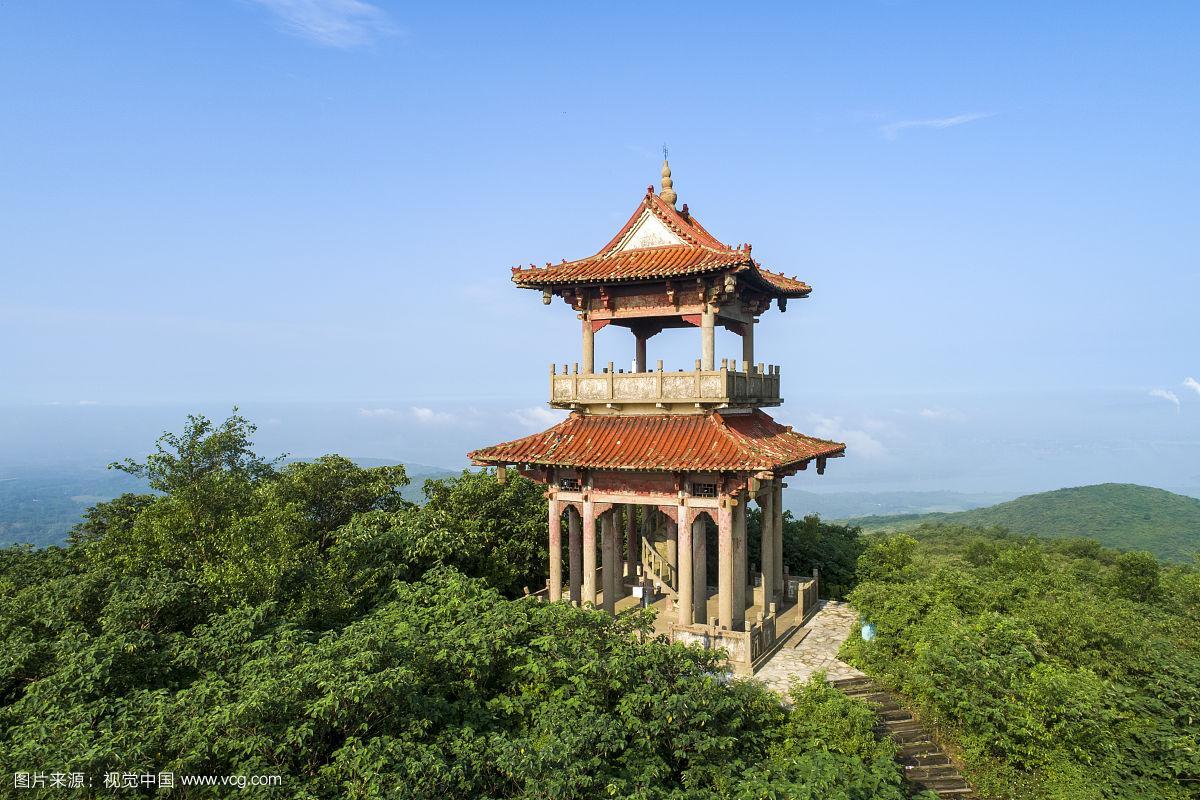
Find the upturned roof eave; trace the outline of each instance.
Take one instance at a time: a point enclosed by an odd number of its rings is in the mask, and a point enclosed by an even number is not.
[[[815,459],[844,456],[845,444],[799,434],[758,410],[753,417],[727,420],[718,413],[692,417],[590,417],[574,414],[543,432],[473,451],[467,455],[474,464],[481,466],[522,465],[615,471],[670,473],[681,472],[756,472],[791,469]],[[690,425],[691,430],[657,431],[656,453],[630,453],[631,458],[623,458],[612,449],[632,446],[646,432],[635,430],[633,426],[660,425],[669,418],[675,428],[682,424]],[[705,438],[703,429],[709,426],[710,437],[704,444],[708,453],[695,452]],[[734,429],[746,425],[757,427],[750,432]],[[583,452],[572,446],[581,441],[586,443]],[[554,457],[560,451],[564,457]]]

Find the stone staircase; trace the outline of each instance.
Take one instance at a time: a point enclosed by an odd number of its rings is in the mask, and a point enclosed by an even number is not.
[[[656,591],[674,600],[677,594],[677,577],[675,569],[658,552],[647,539],[642,540],[642,555],[641,562],[646,573],[653,583]]]
[[[875,730],[877,735],[891,737],[897,746],[897,761],[903,768],[905,782],[913,793],[923,790],[933,791],[938,797],[956,800],[970,800],[976,797],[968,784],[946,754],[933,740],[927,729],[907,711],[901,707],[895,695],[879,687],[872,679],[864,676],[831,681],[833,686],[849,696],[866,701],[875,708],[878,724]]]

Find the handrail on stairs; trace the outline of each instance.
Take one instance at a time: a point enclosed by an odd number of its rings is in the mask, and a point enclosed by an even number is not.
[[[642,561],[653,575],[668,590],[673,593],[676,591],[677,583],[675,568],[664,559],[647,539],[642,539]]]

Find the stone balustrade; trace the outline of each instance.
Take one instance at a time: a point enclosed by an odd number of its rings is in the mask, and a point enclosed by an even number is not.
[[[729,406],[772,406],[781,404],[779,366],[741,362],[741,369],[724,359],[718,369],[668,372],[660,368],[645,372],[613,371],[611,362],[607,370],[599,373],[568,372],[566,365],[552,367],[550,379],[551,405],[557,408],[571,408],[597,405],[618,408],[629,406],[715,408]]]

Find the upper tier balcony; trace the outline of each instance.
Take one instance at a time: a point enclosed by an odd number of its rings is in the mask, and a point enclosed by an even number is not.
[[[568,372],[566,365],[552,365],[550,406],[563,409],[583,409],[591,413],[640,412],[644,413],[691,412],[732,407],[775,406],[781,404],[779,366],[742,363],[742,369],[723,360],[717,369],[703,370],[698,366],[690,371],[665,372],[660,361],[657,370],[642,372],[614,371],[612,363],[601,373]]]

